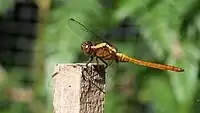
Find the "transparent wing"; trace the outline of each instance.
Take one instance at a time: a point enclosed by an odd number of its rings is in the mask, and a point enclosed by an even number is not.
[[[80,22],[72,18],[69,18],[68,22],[70,29],[74,31],[74,32],[79,34],[79,35],[83,36],[87,35],[85,36],[90,35],[95,36],[95,38],[97,38],[102,41],[104,41],[104,39],[88,28]]]
[[[113,45],[109,43],[106,39],[100,36],[90,29],[80,22],[72,18],[69,18],[68,22],[70,29],[76,33],[80,36],[82,37],[83,36],[94,36],[95,39],[96,37],[99,41],[100,42],[105,42],[111,46],[114,47]]]

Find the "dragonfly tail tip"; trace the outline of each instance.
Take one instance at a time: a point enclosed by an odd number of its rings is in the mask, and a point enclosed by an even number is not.
[[[176,71],[180,72],[184,72],[184,69],[182,68],[180,68]]]

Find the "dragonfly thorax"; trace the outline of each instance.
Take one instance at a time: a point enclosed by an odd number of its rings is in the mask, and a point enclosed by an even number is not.
[[[92,51],[91,46],[93,46],[93,43],[88,41],[86,42],[85,42],[81,45],[81,49],[84,54],[92,54]]]

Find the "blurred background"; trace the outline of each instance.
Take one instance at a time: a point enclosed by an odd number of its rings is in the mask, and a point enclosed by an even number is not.
[[[121,52],[138,59],[181,67],[185,69],[184,73],[179,73],[154,69],[129,63],[114,63],[106,70],[107,74],[107,88],[105,108],[105,113],[200,113],[200,16],[200,0],[179,0],[175,1],[171,0],[98,0],[7,0],[0,0],[0,93],[0,112],[3,113],[53,113],[52,102],[52,91],[50,83],[55,63],[77,63],[87,61],[88,57],[81,52],[80,45],[85,41],[92,41],[97,42],[105,40],[113,45]],[[72,24],[69,27],[69,18],[73,18],[80,22],[103,38],[98,38],[91,34],[84,31]]]

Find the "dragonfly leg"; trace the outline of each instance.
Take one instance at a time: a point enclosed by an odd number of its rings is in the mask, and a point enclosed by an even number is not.
[[[102,92],[105,94],[105,90],[104,92],[103,89],[102,89],[97,85],[93,82],[96,81],[92,79],[93,76],[88,77],[90,76],[86,77],[86,74],[85,76],[84,72],[82,72],[82,76],[85,81],[89,81],[89,85],[91,83],[93,85],[97,88]],[[87,68],[89,63],[93,60],[94,56],[91,56],[89,60],[86,65],[86,69]],[[83,70],[86,71],[87,74],[89,75],[93,75],[92,70],[92,66],[91,68],[91,72],[88,72],[88,70]],[[98,58],[96,57],[97,62],[97,66],[99,66]],[[90,77],[91,77],[91,78],[90,79]],[[90,88],[90,85],[89,86]]]
[[[97,57],[96,56],[97,67],[98,71],[100,71],[99,62]]]
[[[91,61],[92,61],[94,57],[95,56],[91,55],[90,54],[89,59],[86,64],[86,68],[87,72],[91,74],[92,76],[92,66],[89,72],[88,67],[88,66]]]
[[[88,67],[89,63],[93,60],[94,56],[92,56],[94,55],[90,56],[88,62],[86,63],[86,67]]]
[[[106,62],[101,58],[99,57],[100,60],[105,64],[105,68],[104,68],[105,70],[108,66],[107,62]]]

